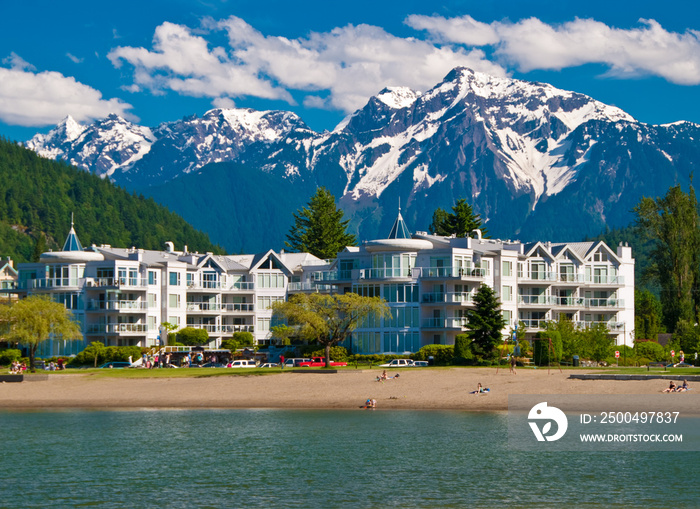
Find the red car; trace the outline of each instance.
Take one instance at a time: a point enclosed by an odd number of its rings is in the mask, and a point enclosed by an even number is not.
[[[307,361],[299,363],[299,367],[325,367],[326,363],[324,358],[320,357],[314,357]],[[331,361],[329,366],[347,366],[347,362],[339,362]]]

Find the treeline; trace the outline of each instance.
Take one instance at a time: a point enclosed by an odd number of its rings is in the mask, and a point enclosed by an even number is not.
[[[193,251],[223,253],[223,249],[213,244],[206,233],[196,230],[179,216],[149,198],[130,193],[106,180],[63,163],[38,157],[35,153],[0,136],[0,256],[10,256],[17,262],[31,261],[34,250],[45,242],[46,249],[60,249],[70,228],[71,213],[74,213],[75,229],[83,245],[108,244],[117,247],[135,247],[153,250],[163,250],[165,241],[174,241],[177,250],[186,245]]]

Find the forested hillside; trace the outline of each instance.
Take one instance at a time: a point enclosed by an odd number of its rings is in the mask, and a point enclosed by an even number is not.
[[[212,244],[207,234],[196,230],[179,216],[149,198],[132,194],[99,177],[61,163],[38,157],[35,153],[0,137],[0,252],[1,256],[10,256],[17,262],[30,261],[36,244],[45,235],[47,249],[60,249],[70,227],[71,213],[74,213],[75,229],[83,245],[108,243],[116,247],[135,247],[157,250],[163,249],[165,241],[173,241],[178,250],[186,244],[190,250],[224,252],[221,248]]]

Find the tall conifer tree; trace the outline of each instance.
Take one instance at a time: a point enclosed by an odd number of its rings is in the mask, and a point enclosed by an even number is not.
[[[467,237],[474,229],[480,229],[482,233],[482,237],[488,237],[487,230],[483,227],[480,216],[474,212],[471,206],[467,203],[466,199],[459,199],[456,204],[452,207],[452,214],[441,208],[435,210],[430,228],[434,235],[450,236],[454,234],[458,237]]]
[[[319,186],[315,195],[311,197],[308,206],[294,213],[294,223],[289,232],[285,245],[292,250],[298,252],[308,252],[322,259],[335,258],[337,254],[347,246],[356,246],[356,237],[346,232],[349,220],[343,220],[344,212],[336,207],[335,199],[328,189]]]
[[[679,319],[695,324],[697,320],[700,301],[700,220],[695,192],[692,184],[687,194],[678,185],[669,189],[663,198],[643,198],[634,209],[636,216],[636,225],[641,233],[654,241],[653,257],[654,261],[649,274],[658,280],[661,286],[661,299],[664,323],[669,331],[675,331]]]
[[[487,285],[482,284],[474,296],[473,301],[476,307],[467,311],[467,334],[472,340],[472,349],[476,355],[487,358],[494,356],[495,348],[503,339],[501,331],[505,327],[506,323],[502,315],[500,302],[497,297],[493,289]]]

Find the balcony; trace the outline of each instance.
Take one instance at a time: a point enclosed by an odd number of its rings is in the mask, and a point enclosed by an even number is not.
[[[556,298],[554,297],[543,295],[518,295],[518,303],[524,306],[543,307],[548,307],[556,304]]]
[[[624,299],[608,298],[591,298],[589,299],[584,299],[585,307],[590,308],[624,308]]]
[[[471,279],[480,279],[486,276],[487,274],[485,269],[477,267],[421,267],[416,269],[420,270],[420,277],[425,278],[448,278]]]
[[[517,321],[524,324],[525,328],[529,330],[540,330],[544,329],[546,325],[550,320],[546,319],[533,319],[521,318]]]
[[[532,272],[519,272],[518,275],[519,282],[547,283],[555,282],[559,279],[555,272],[534,271]]]
[[[82,278],[48,278],[44,279],[35,279],[20,281],[17,288],[23,289],[38,290],[43,289],[66,288],[64,287],[79,288],[86,280]]]
[[[576,326],[580,328],[585,329],[591,328],[597,325],[603,325],[611,332],[617,332],[625,330],[625,323],[612,320],[608,321],[581,321],[575,322]]]
[[[210,290],[220,290],[222,287],[222,281],[198,281],[196,282],[192,281],[187,284],[187,290],[203,290],[205,291]]]
[[[139,278],[130,278],[126,277],[114,278],[104,277],[106,278],[86,278],[86,282],[85,285],[89,288],[115,287],[118,288],[144,288],[148,286],[148,282],[147,279]]]
[[[315,281],[311,283],[305,282],[290,282],[287,287],[288,291],[293,292],[301,292],[305,291],[314,292],[318,291],[323,292],[329,292],[331,288],[331,284],[319,284]]]
[[[255,283],[251,281],[252,282],[242,281],[237,281],[223,286],[224,291],[245,292],[252,292],[255,287]]]
[[[254,325],[238,325],[216,324],[187,324],[187,327],[206,330],[209,334],[232,334],[236,332],[254,332]]]
[[[433,329],[457,329],[461,330],[466,326],[467,322],[467,317],[443,317],[441,318],[433,318],[423,319],[422,324],[422,328]]]
[[[92,300],[88,302],[87,311],[117,311],[136,312],[148,310],[148,304],[146,301],[130,300],[108,301]]]
[[[420,276],[420,270],[417,268],[374,268],[370,269],[359,269],[359,275],[360,279],[372,280],[383,279],[413,279]]]
[[[147,324],[131,323],[115,323],[111,324],[90,324],[87,329],[87,334],[143,334],[149,331]]]
[[[353,270],[342,270],[324,271],[320,271],[313,273],[313,277],[314,281],[322,282],[331,281],[349,281],[355,279],[359,277],[359,269],[355,269]]]
[[[568,273],[566,274],[558,274],[555,280],[559,283],[568,283],[580,285],[581,284],[604,285],[620,286],[625,284],[625,280],[624,276],[616,275],[588,275],[576,273]]]
[[[472,293],[464,292],[433,292],[429,293],[424,293],[422,297],[422,303],[441,303],[454,304],[471,304],[473,295]]]

